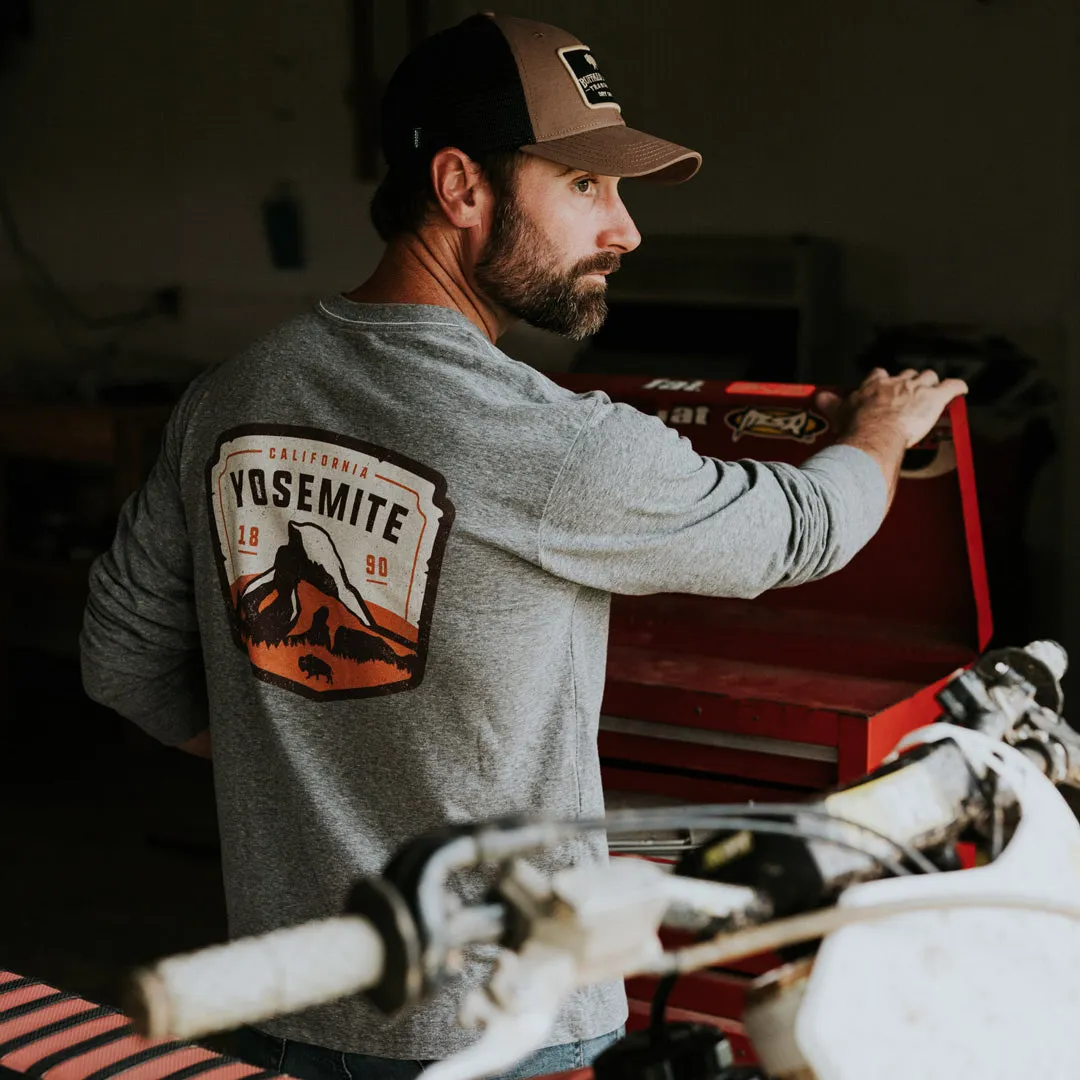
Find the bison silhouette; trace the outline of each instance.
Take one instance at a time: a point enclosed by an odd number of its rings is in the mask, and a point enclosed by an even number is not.
[[[314,654],[304,654],[298,658],[298,668],[310,679],[317,681],[324,677],[329,685],[333,685],[333,672],[329,664]]]

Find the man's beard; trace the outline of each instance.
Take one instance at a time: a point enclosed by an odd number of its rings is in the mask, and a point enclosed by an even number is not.
[[[476,281],[487,297],[512,315],[535,327],[555,332],[576,340],[582,340],[599,330],[607,316],[606,285],[584,280],[586,274],[619,269],[620,256],[612,252],[601,252],[579,262],[566,272],[558,270],[550,244],[540,231],[520,210],[512,193],[507,193],[500,201],[495,213],[491,235],[474,271]]]

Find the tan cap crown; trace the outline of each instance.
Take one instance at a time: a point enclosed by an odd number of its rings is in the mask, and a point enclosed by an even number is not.
[[[690,179],[701,165],[700,153],[627,127],[620,106],[591,48],[559,27],[521,18],[490,16],[507,41],[516,62],[534,134],[534,142],[520,149],[559,163],[608,175],[652,178],[674,182]]]
[[[690,178],[702,163],[697,152],[626,126],[617,100],[592,50],[567,32],[544,23],[483,12],[426,39],[404,59],[392,77],[383,100],[383,149],[390,166],[405,169],[425,164],[438,149],[453,145],[472,155],[514,148],[570,167],[600,174],[677,182]]]

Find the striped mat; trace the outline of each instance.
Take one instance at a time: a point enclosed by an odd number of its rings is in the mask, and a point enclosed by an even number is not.
[[[130,1019],[117,1010],[102,1006],[29,978],[0,969],[0,1075],[5,1069],[43,1080],[107,1080],[118,1075],[124,1080],[186,1080],[195,1076],[211,1080],[260,1080],[281,1075],[187,1042],[147,1039],[133,1033]]]

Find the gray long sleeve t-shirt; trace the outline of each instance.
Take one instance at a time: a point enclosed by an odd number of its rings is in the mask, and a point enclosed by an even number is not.
[[[173,413],[149,481],[124,505],[113,547],[94,564],[81,645],[86,690],[169,745],[211,728],[230,933],[238,937],[337,913],[357,876],[378,873],[403,841],[443,825],[517,812],[555,817],[597,816],[603,808],[596,740],[604,678],[610,593],[670,592],[743,597],[820,577],[842,567],[876,531],[886,508],[886,482],[872,458],[849,446],[828,447],[801,466],[703,459],[674,429],[600,393],[575,394],[500,352],[461,314],[431,305],[360,305],[335,295],[194,382]],[[476,1039],[453,1020],[462,994],[485,970],[480,959],[459,980],[407,1015],[388,1019],[356,997],[261,1025],[273,1034],[346,1051],[401,1058],[441,1059]],[[594,1037],[617,1027],[627,1016],[622,985],[606,984],[575,993],[548,1039],[551,1044]],[[603,838],[592,835],[535,860],[544,871],[606,858]]]

